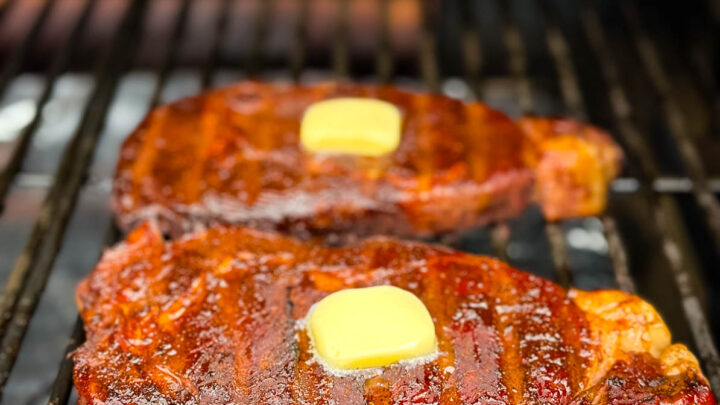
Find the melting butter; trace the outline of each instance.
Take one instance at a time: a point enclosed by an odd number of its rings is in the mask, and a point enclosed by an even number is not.
[[[333,293],[316,304],[309,315],[307,325],[316,353],[322,361],[339,370],[350,370],[385,366],[399,362],[428,356],[435,352],[437,344],[433,321],[426,307],[414,294],[394,286],[378,286],[358,289],[348,289]]]
[[[397,107],[390,103],[376,99],[362,98],[337,98],[314,103],[305,111],[300,130],[300,137],[301,145],[308,151],[318,153],[335,153],[374,157],[383,155],[394,151],[400,144],[402,120],[401,114]]]

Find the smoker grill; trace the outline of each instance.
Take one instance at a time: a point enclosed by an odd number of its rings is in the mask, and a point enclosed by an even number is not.
[[[151,106],[227,82],[250,77],[306,81],[342,78],[396,83],[468,99],[481,99],[511,114],[565,115],[610,129],[627,154],[623,177],[614,182],[607,215],[547,225],[535,208],[516,220],[437,241],[466,251],[497,255],[518,267],[569,286],[585,288],[619,288],[646,296],[663,315],[677,340],[688,345],[698,357],[715,393],[720,393],[720,201],[720,129],[719,45],[720,2],[713,0],[683,6],[640,0],[227,0],[0,0],[0,203],[0,281],[5,285],[0,300],[0,393],[6,403],[67,403],[72,391],[72,361],[66,357],[84,338],[73,302],[74,285],[89,272],[104,246],[119,239],[106,204],[119,143]]]

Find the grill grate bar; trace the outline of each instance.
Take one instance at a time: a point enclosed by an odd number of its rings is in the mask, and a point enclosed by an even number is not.
[[[73,360],[70,356],[72,352],[78,348],[85,340],[85,335],[82,318],[78,315],[76,319],[74,327],[65,349],[63,358],[58,369],[58,372],[52,386],[48,402],[48,405],[55,405],[66,404],[72,390],[73,378],[73,369],[74,365]],[[105,246],[110,246],[117,242],[121,236],[121,232],[115,225],[113,220],[111,220],[105,238]]]
[[[20,45],[16,48],[14,52],[9,58],[7,63],[0,74],[0,94],[4,93],[9,83],[22,67],[30,51],[34,46],[44,26],[47,19],[53,10],[57,0],[46,0],[43,7],[30,30]]]
[[[569,263],[567,249],[565,243],[565,235],[560,224],[554,223],[545,223],[545,230],[550,243],[552,260],[558,275],[558,283],[565,288],[570,288],[573,283],[573,278]]]
[[[460,1],[461,38],[462,60],[464,67],[464,72],[465,80],[470,88],[475,98],[479,100],[483,98],[483,92],[481,76],[483,71],[482,60],[482,48],[478,36],[474,30],[475,28],[470,18],[471,13],[470,6],[467,1]]]
[[[550,10],[546,0],[540,0],[546,29],[546,40],[550,54],[556,67],[560,90],[565,106],[565,107],[573,118],[586,121],[588,119],[587,114],[587,110],[583,100],[578,78],[570,56],[570,50],[559,28],[553,14]]]
[[[77,317],[72,333],[65,350],[63,358],[58,369],[58,372],[52,386],[49,398],[48,405],[58,405],[67,403],[72,389],[73,365],[73,360],[70,354],[78,348],[85,338],[82,319]]]
[[[180,9],[174,25],[169,47],[162,62],[158,75],[158,79],[152,94],[150,104],[151,109],[157,106],[160,102],[162,91],[168,79],[170,71],[175,64],[182,40],[184,37],[187,25],[190,6],[190,0],[181,0]]]
[[[201,85],[203,89],[207,89],[212,86],[213,74],[220,58],[221,49],[224,42],[224,38],[228,30],[227,29],[232,0],[222,0],[221,6],[216,19],[216,29],[214,33],[212,48],[207,62],[204,66],[201,75]]]
[[[258,9],[258,14],[255,19],[255,28],[253,45],[250,54],[250,58],[246,70],[249,77],[255,77],[259,75],[263,68],[265,47],[267,40],[269,26],[271,25],[272,13],[274,6],[274,0],[261,0]]]
[[[420,7],[422,15],[422,29],[421,34],[419,60],[421,77],[427,88],[434,93],[440,91],[440,75],[437,61],[435,37],[433,31],[433,22],[431,16],[437,15],[437,5],[436,0],[418,0],[420,3]]]
[[[523,114],[532,114],[535,109],[530,81],[527,72],[527,63],[524,51],[524,46],[520,32],[511,20],[507,2],[500,1],[501,8],[503,36],[508,53],[510,70],[514,80],[521,109]],[[557,275],[559,284],[566,288],[572,286],[572,273],[569,266],[567,250],[565,244],[565,237],[561,225],[546,222],[544,226],[551,249],[551,254]]]
[[[147,0],[136,0],[128,6],[111,47],[99,66],[96,87],[86,106],[82,120],[64,153],[56,179],[44,202],[28,242],[13,268],[1,302],[3,334],[0,350],[0,394],[4,388],[17,356],[23,338],[46,283],[57,253],[62,242],[62,238],[97,143],[102,125],[119,77],[137,38],[137,32],[133,29],[142,18],[146,7]]]
[[[632,1],[622,1],[620,5],[632,31],[636,47],[649,78],[661,98],[665,115],[670,132],[678,147],[684,166],[693,182],[693,192],[698,204],[704,210],[715,245],[716,252],[720,252],[720,203],[714,196],[708,186],[708,182],[699,152],[691,140],[688,131],[687,124],[673,91],[670,78],[663,68],[663,63],[652,40],[643,28]]]
[[[267,27],[271,22],[271,17],[270,12],[272,12],[274,0],[262,1],[259,7],[257,8],[256,23],[251,46],[250,57],[246,66],[245,72],[249,77],[253,77],[261,75],[265,56],[265,47],[267,40],[268,31]],[[208,66],[211,73],[215,71],[215,66]],[[222,40],[220,32],[216,39]]]
[[[307,34],[309,14],[310,0],[298,0],[300,3],[299,19],[295,28],[295,39],[290,56],[291,75],[294,82],[299,83],[306,60],[306,49]]]
[[[650,188],[656,192],[661,193],[680,194],[692,192],[693,186],[693,181],[686,177],[659,176],[653,179],[650,185],[644,184],[643,186]],[[619,193],[630,193],[637,192],[640,188],[642,180],[634,178],[617,178],[612,185],[612,191]],[[720,194],[720,178],[709,178],[708,185],[713,194]]]
[[[41,121],[43,109],[51,97],[58,77],[67,67],[70,61],[74,48],[79,41],[86,27],[95,5],[96,0],[88,0],[78,20],[64,45],[57,53],[48,71],[45,86],[38,101],[33,118],[20,135],[18,143],[14,149],[7,164],[0,175],[0,214],[2,210],[2,206],[13,183],[22,166],[23,162],[35,133]]]
[[[618,229],[614,218],[609,215],[603,215],[601,219],[605,236],[608,246],[608,253],[612,261],[614,271],[615,279],[619,288],[624,291],[635,294],[637,290],[629,268],[627,256],[627,250]]]
[[[511,230],[509,226],[505,223],[500,223],[492,226],[490,232],[491,246],[496,256],[501,260],[507,262],[509,261],[508,248]]]
[[[621,134],[625,140],[629,150],[640,164],[645,181],[642,185],[643,196],[648,200],[657,226],[659,242],[668,261],[682,299],[683,308],[707,376],[715,393],[720,391],[720,358],[713,342],[708,323],[699,300],[689,283],[690,275],[688,268],[691,264],[681,249],[680,235],[683,231],[682,220],[677,205],[672,196],[666,194],[656,195],[646,186],[649,179],[655,178],[658,173],[657,166],[641,134],[630,118],[631,105],[619,77],[619,72],[605,40],[604,30],[596,14],[590,5],[585,1],[582,5],[582,19],[590,44],[601,66],[602,73],[607,83],[610,97],[611,106]]]
[[[380,33],[378,47],[376,57],[376,72],[382,83],[387,83],[392,79],[394,66],[393,67],[392,47],[390,40],[390,25],[389,4],[389,0],[379,0],[380,4],[379,12],[380,14]]]
[[[684,256],[679,243],[671,237],[665,236],[662,241],[662,248],[671,265],[671,269],[675,278],[675,282],[682,298],[682,305],[698,350],[701,361],[704,366],[705,373],[716,396],[720,389],[720,356],[711,336],[710,328],[699,299],[690,283],[690,279],[686,267],[688,262]],[[654,210],[654,218],[664,236],[680,230],[674,227],[679,226],[679,218],[667,215],[667,213],[678,210],[674,202],[669,196],[662,196],[659,200],[659,207]]]
[[[715,111],[720,111],[720,99],[713,92],[717,87],[719,79],[717,69],[714,62],[717,62],[717,50],[720,45],[720,1],[708,0],[705,5],[706,17],[707,31],[702,31],[701,35],[705,37],[705,43],[691,55],[694,74],[702,81],[702,85],[708,89],[708,97]]]
[[[560,90],[565,107],[573,118],[583,121],[587,120],[587,109],[584,103],[576,71],[570,55],[570,48],[557,25],[557,22],[546,0],[540,0],[540,5],[542,9],[546,30],[546,41],[557,72]],[[626,250],[614,220],[610,215],[604,214],[600,216],[603,225],[603,230],[608,246],[608,253],[612,262],[616,282],[623,291],[634,293],[636,289],[629,269]]]
[[[336,20],[335,35],[335,40],[333,44],[332,61],[332,67],[336,79],[344,79],[348,77],[349,71],[349,48],[348,44],[349,6],[349,0],[338,0],[338,8]]]

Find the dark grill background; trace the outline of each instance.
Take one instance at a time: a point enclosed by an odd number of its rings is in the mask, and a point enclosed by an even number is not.
[[[654,304],[667,321],[676,340],[687,344],[698,357],[716,393],[720,392],[720,362],[716,348],[720,339],[720,109],[718,28],[720,24],[720,1],[710,0],[686,3],[637,0],[273,0],[0,0],[0,202],[0,283],[5,286],[0,299],[0,388],[4,404],[66,403],[71,391],[71,361],[65,357],[83,338],[73,298],[75,284],[90,271],[105,245],[118,239],[106,204],[119,143],[152,106],[247,77],[308,82],[338,78],[391,83],[467,99],[480,99],[511,114],[563,115],[592,122],[611,131],[627,153],[623,177],[614,183],[607,216],[546,224],[533,207],[521,219],[439,241],[464,250],[500,256],[518,267],[564,284],[587,288],[620,288],[638,293]]]

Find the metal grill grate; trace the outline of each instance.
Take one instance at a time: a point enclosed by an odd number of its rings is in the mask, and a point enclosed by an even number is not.
[[[720,7],[712,0],[669,15],[665,6],[642,0],[584,1],[558,0],[211,0],[193,2],[189,0],[0,0],[0,131],[3,111],[15,105],[9,95],[15,83],[30,75],[39,78],[41,84],[24,121],[13,137],[0,139],[0,151],[8,151],[0,175],[0,200],[3,204],[0,231],[19,241],[17,255],[0,274],[5,284],[0,301],[0,391],[10,403],[66,403],[71,396],[72,361],[66,357],[84,338],[80,319],[54,327],[72,333],[64,353],[51,353],[25,339],[45,291],[71,295],[72,284],[90,268],[76,270],[71,286],[54,283],[59,259],[71,246],[73,220],[90,214],[82,200],[94,189],[102,202],[107,196],[111,164],[98,171],[93,167],[117,151],[117,142],[102,146],[109,132],[120,138],[131,126],[126,122],[116,131],[112,124],[126,102],[122,86],[140,86],[143,108],[242,76],[301,81],[335,77],[398,83],[469,99],[480,99],[511,113],[558,114],[592,122],[612,130],[628,155],[624,177],[613,183],[609,213],[601,217],[549,225],[532,209],[522,218],[440,242],[471,252],[492,254],[565,285],[586,288],[619,288],[646,296],[663,314],[676,337],[695,351],[715,392],[720,392],[720,358],[717,351],[720,317],[717,268],[720,261],[720,168],[711,151],[720,151],[720,121],[712,118],[720,106],[717,53]],[[46,172],[29,170],[36,163],[39,138],[54,134],[51,110],[63,86],[63,78],[86,70],[90,88],[68,138],[57,144],[57,167]],[[32,367],[23,355],[34,350],[61,362],[53,382],[40,382],[24,392],[13,383],[13,367]],[[9,225],[22,202],[22,184],[37,186],[44,198],[28,216],[28,228],[16,236]],[[108,245],[120,238],[105,211],[93,235],[103,235]],[[100,254],[98,246],[74,253],[90,264]],[[357,25],[372,22],[369,33]],[[0,255],[13,254],[8,247]]]

